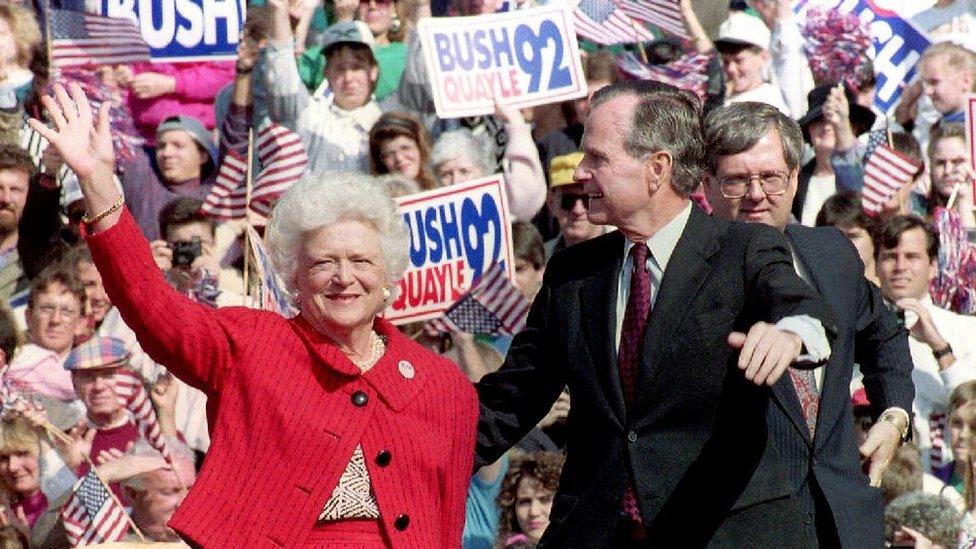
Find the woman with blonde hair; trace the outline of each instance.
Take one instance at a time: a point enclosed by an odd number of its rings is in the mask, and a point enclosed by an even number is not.
[[[29,10],[14,3],[2,3],[0,7],[0,106],[11,107],[2,103],[12,94],[16,97],[18,105],[22,105],[27,94],[31,87],[34,75],[28,68],[32,59],[35,48],[41,43],[41,33],[35,17]]]

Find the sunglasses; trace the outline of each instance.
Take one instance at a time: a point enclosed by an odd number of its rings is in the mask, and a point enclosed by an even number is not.
[[[563,210],[570,211],[574,208],[578,200],[582,202],[584,209],[588,208],[589,200],[590,198],[588,194],[582,193],[562,193],[560,199],[560,206]]]

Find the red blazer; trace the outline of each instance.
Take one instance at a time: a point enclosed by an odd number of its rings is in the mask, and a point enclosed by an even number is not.
[[[389,322],[377,320],[376,329],[390,339],[384,357],[364,375],[331,343],[300,317],[290,320],[273,313],[242,308],[211,309],[186,299],[167,285],[131,215],[126,211],[117,225],[87,239],[110,298],[149,355],[161,364],[172,365],[176,376],[207,394],[212,443],[197,482],[169,524],[188,540],[203,547],[301,547],[347,465],[356,445],[361,443],[381,517],[381,528],[392,547],[459,547],[464,519],[466,493],[472,468],[478,408],[475,390],[452,363],[430,352],[399,333]]]

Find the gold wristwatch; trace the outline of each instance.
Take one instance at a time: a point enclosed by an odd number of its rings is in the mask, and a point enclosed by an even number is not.
[[[910,426],[908,422],[905,422],[905,416],[901,414],[897,413],[892,410],[887,410],[879,417],[879,421],[885,421],[889,422],[899,430],[901,438],[901,443],[907,442],[909,431]]]

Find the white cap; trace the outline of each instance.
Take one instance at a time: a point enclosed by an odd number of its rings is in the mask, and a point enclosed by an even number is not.
[[[770,49],[771,32],[760,18],[741,11],[733,11],[718,29],[718,37],[715,41],[716,45],[726,44],[731,45],[742,45],[757,46],[765,50]]]

